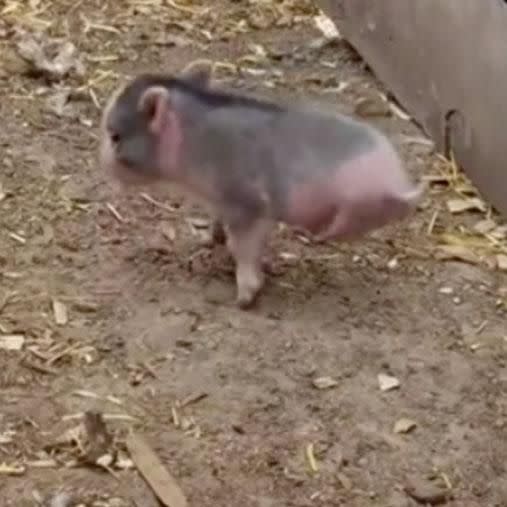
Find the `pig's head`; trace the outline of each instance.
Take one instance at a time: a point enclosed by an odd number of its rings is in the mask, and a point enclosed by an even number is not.
[[[113,175],[116,180],[125,185],[146,184],[153,183],[162,179],[171,179],[178,170],[181,156],[182,131],[181,120],[172,100],[174,89],[183,85],[202,87],[210,86],[211,72],[208,67],[196,66],[184,70],[178,78],[164,76],[144,74],[135,78],[128,84],[114,93],[109,100],[104,110],[101,121],[99,158],[101,168]]]

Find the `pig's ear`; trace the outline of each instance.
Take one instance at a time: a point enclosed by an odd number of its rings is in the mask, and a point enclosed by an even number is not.
[[[181,79],[189,83],[197,85],[201,87],[207,88],[210,84],[212,78],[214,66],[212,62],[205,60],[199,60],[201,61],[194,62],[185,67],[181,72]]]
[[[138,106],[140,111],[147,115],[150,131],[155,134],[160,132],[168,118],[168,114],[170,110],[170,96],[169,92],[166,88],[158,86],[154,86],[147,88],[141,97]]]

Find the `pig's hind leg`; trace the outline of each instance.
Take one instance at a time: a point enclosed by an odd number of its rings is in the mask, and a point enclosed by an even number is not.
[[[273,227],[273,223],[266,219],[259,219],[251,221],[248,225],[244,224],[227,225],[227,246],[235,261],[236,265],[236,280],[237,296],[236,301],[238,306],[243,309],[251,307],[255,302],[259,293],[263,287],[265,278],[263,266],[263,256],[269,234]]]
[[[224,246],[226,243],[226,234],[224,226],[221,220],[217,218],[211,220],[208,233],[205,236],[200,242],[201,246],[207,248],[211,249],[217,246]]]

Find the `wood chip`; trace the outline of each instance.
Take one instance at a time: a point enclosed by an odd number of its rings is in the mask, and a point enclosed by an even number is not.
[[[331,40],[340,39],[340,34],[334,22],[327,16],[322,12],[317,16],[315,16],[314,21],[316,28],[323,34],[326,39]]]
[[[68,315],[66,306],[62,303],[56,300],[53,300],[53,308],[54,318],[57,325],[62,326],[67,324],[68,320]]]
[[[498,269],[502,270],[503,271],[507,271],[507,255],[501,254],[500,254],[496,256],[496,261]]]
[[[75,301],[72,306],[76,311],[84,313],[94,313],[98,311],[99,307],[100,306],[96,303],[91,301],[80,300],[82,301]]]
[[[26,470],[25,467],[21,466],[11,466],[4,463],[0,463],[0,476],[3,475],[19,476],[24,474]]]
[[[25,336],[21,334],[12,334],[8,335],[0,335],[0,349],[13,351],[17,351],[21,350],[24,344],[25,340]]]
[[[462,213],[468,211],[475,211],[486,212],[486,206],[482,200],[478,198],[470,198],[468,199],[452,199],[447,202],[447,207],[450,212],[454,214]]]
[[[174,227],[172,225],[168,224],[162,224],[161,226],[161,230],[162,234],[165,238],[171,242],[173,242],[176,238],[176,231]]]
[[[338,386],[338,382],[334,379],[328,376],[326,377],[322,377],[316,378],[313,380],[313,384],[315,388],[322,390],[332,388]]]
[[[365,98],[361,99],[357,102],[354,110],[355,114],[363,118],[378,117],[389,117],[392,113],[388,104],[378,99]]]
[[[188,223],[197,229],[205,229],[209,228],[210,224],[210,220],[206,218],[197,217],[193,217],[188,219]]]
[[[493,220],[489,219],[485,219],[477,222],[473,227],[474,232],[478,233],[479,234],[486,234],[492,231],[496,228],[497,225]]]
[[[141,436],[133,433],[128,436],[126,443],[130,454],[139,472],[150,486],[160,501],[167,507],[187,507],[187,501],[182,491],[179,486],[147,443]]]
[[[400,381],[396,377],[381,373],[378,376],[378,381],[381,391],[385,392],[396,389],[400,387]]]
[[[416,422],[410,419],[406,418],[402,418],[397,421],[396,422],[394,426],[394,432],[400,434],[404,434],[408,433],[413,430],[417,426]]]
[[[438,260],[456,260],[472,264],[479,264],[480,260],[479,256],[474,253],[473,251],[466,247],[461,245],[441,245],[436,247],[434,251],[435,258]]]

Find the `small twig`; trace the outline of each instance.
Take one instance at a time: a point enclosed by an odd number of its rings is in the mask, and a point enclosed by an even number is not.
[[[193,14],[201,14],[201,15],[209,11],[209,8],[195,9],[196,8],[185,7],[178,4],[173,0],[166,0],[167,5],[168,5],[174,8],[174,9]]]
[[[476,328],[475,333],[477,335],[481,334],[484,329],[485,329],[488,324],[488,322],[489,321],[485,320]]]
[[[173,423],[175,427],[179,427],[180,425],[180,421],[179,416],[175,407],[173,407],[175,406],[171,407],[171,412],[173,420]]]
[[[141,422],[138,418],[131,416],[127,414],[103,414],[104,421],[120,421],[137,422]],[[78,420],[84,418],[84,412],[66,415],[62,417],[62,421]]]
[[[99,101],[93,89],[91,88],[90,87],[88,91],[92,101],[97,109],[97,110],[101,110],[101,106]]]
[[[24,358],[20,361],[21,365],[38,372],[41,373],[51,375],[58,375],[57,371],[51,368],[46,367],[35,363],[26,358]]]
[[[13,292],[6,294],[0,301],[0,314],[8,304],[14,297],[16,294],[17,296],[17,292]]]
[[[451,491],[453,488],[452,484],[448,476],[443,471],[440,475],[444,482],[448,490]]]
[[[113,216],[121,223],[125,223],[125,219],[122,216],[111,203],[106,203],[106,206]]]
[[[81,343],[77,343],[73,345],[54,355],[52,358],[48,359],[47,364],[51,365],[66,355],[84,345]]]
[[[19,243],[23,245],[27,244],[26,243],[26,238],[23,237],[15,233],[10,232],[8,235],[14,240]]]
[[[438,210],[434,212],[428,225],[427,232],[428,235],[431,235],[433,232],[439,212],[438,211]]]
[[[158,379],[160,379],[159,378],[154,369],[149,363],[150,362],[146,361],[142,363],[144,364],[143,365],[146,370],[153,378]]]
[[[204,392],[196,394],[195,394],[188,396],[183,400],[180,403],[178,407],[183,408],[191,404],[196,403],[208,397],[208,394]]]
[[[159,208],[170,212],[173,213],[178,211],[177,209],[169,205],[167,205],[156,200],[146,193],[140,193],[140,197],[142,198],[153,205]]]

